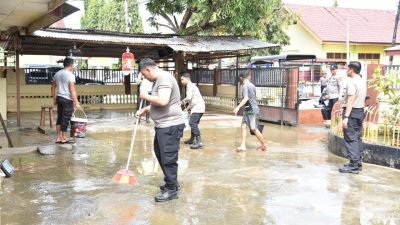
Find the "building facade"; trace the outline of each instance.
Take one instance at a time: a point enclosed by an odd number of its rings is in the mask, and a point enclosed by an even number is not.
[[[396,11],[342,8],[300,5],[295,5],[287,4],[285,7],[287,11],[294,13],[299,17],[295,23],[287,27],[286,31],[290,38],[290,44],[283,47],[282,53],[287,54],[315,54],[318,58],[333,62],[342,62],[347,60],[346,48],[347,32],[347,22],[349,25],[350,60],[357,60],[367,64],[387,64],[389,58],[384,49],[390,47],[392,38]],[[400,59],[395,59],[394,64],[400,64]]]

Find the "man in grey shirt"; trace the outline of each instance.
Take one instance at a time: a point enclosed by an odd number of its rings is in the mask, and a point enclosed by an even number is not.
[[[349,77],[346,87],[346,91],[343,100],[343,120],[342,122],[345,144],[347,151],[347,155],[350,161],[349,164],[344,165],[339,168],[339,172],[344,173],[349,173],[358,174],[362,167],[363,145],[361,137],[362,137],[363,121],[365,116],[364,114],[364,110],[366,94],[366,85],[363,81],[360,74],[361,68],[361,64],[357,61],[349,62],[347,73]]]
[[[53,98],[54,105],[57,105],[57,120],[56,124],[57,138],[56,143],[60,143],[62,144],[67,143],[71,143],[74,141],[67,139],[67,130],[74,108],[80,108],[80,104],[77,98],[75,87],[75,77],[72,72],[74,63],[72,58],[66,57],[63,62],[64,68],[56,73],[53,79],[51,90]]]
[[[141,116],[148,112],[155,125],[154,151],[164,174],[165,185],[160,186],[161,194],[155,197],[155,202],[163,202],[178,198],[178,193],[180,186],[177,179],[178,173],[178,159],[179,143],[182,136],[185,125],[183,119],[183,112],[181,108],[180,93],[179,87],[175,78],[167,72],[161,70],[153,60],[149,59],[142,59],[139,65],[140,71],[145,78],[154,83],[151,95],[144,91],[140,93],[140,98],[149,102],[150,105],[137,112],[136,116]]]
[[[181,82],[186,88],[186,97],[182,100],[183,104],[189,103],[188,110],[190,110],[190,115],[189,124],[191,128],[191,138],[183,143],[187,144],[191,144],[190,149],[198,149],[203,147],[203,144],[198,125],[202,117],[205,112],[205,103],[201,94],[198,88],[195,84],[191,82],[190,75],[189,73],[186,73],[181,76]]]
[[[241,146],[236,149],[238,151],[246,151],[246,140],[247,132],[246,128],[249,127],[251,131],[255,134],[261,145],[261,146],[256,149],[266,151],[267,147],[266,143],[262,134],[258,129],[258,125],[259,121],[258,122],[259,108],[257,102],[256,91],[256,87],[251,82],[251,76],[249,71],[244,71],[240,74],[240,78],[243,84],[243,99],[240,103],[234,110],[236,116],[238,112],[243,106],[244,108],[242,124],[241,128],[242,138]]]

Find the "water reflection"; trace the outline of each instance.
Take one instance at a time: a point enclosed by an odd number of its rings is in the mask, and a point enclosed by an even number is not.
[[[124,132],[111,132],[91,134],[87,138],[78,140],[77,144],[70,149],[59,148],[55,155],[42,156],[36,155],[13,156],[9,159],[18,170],[13,178],[1,181],[0,199],[2,222],[6,224],[214,224],[375,224],[400,224],[398,213],[400,209],[400,172],[379,167],[366,165],[364,171],[358,176],[345,176],[338,174],[337,167],[346,160],[329,154],[326,150],[325,136],[317,129],[308,130],[304,128],[280,128],[274,125],[266,125],[265,130],[265,137],[271,148],[267,153],[253,150],[258,146],[257,140],[249,136],[247,153],[237,153],[231,150],[240,142],[240,131],[236,126],[229,129],[217,127],[202,129],[206,145],[203,150],[190,150],[188,146],[181,146],[179,165],[179,178],[182,188],[179,199],[165,204],[155,204],[153,198],[159,191],[158,185],[162,185],[162,174],[153,151],[153,128],[141,123],[130,168],[134,171],[140,181],[140,185],[135,187],[111,183],[111,177],[126,163],[132,131],[128,129]]]

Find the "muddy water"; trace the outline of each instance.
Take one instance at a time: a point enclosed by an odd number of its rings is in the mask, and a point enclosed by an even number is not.
[[[131,132],[116,132],[91,134],[87,138],[78,140],[77,144],[71,148],[60,149],[54,156],[27,155],[11,157],[12,163],[18,170],[11,179],[1,180],[0,214],[1,224],[158,224],[162,225],[177,224],[346,224],[400,224],[400,171],[366,164],[361,175],[341,175],[336,170],[345,160],[328,153],[326,147],[326,130],[318,128],[281,128],[275,125],[266,124],[264,136],[269,140],[270,152],[256,152],[257,143],[254,137],[249,136],[249,151],[245,153],[236,153],[231,150],[240,143],[239,129],[232,123],[231,127],[219,127],[208,124],[207,128],[202,130],[206,147],[202,150],[191,150],[183,145],[180,152],[179,177],[182,188],[179,199],[166,203],[155,203],[153,198],[158,192],[158,186],[162,184],[162,175],[152,152],[152,143],[153,131],[150,125],[141,125],[136,144],[131,167],[141,184],[136,187],[111,183],[112,177],[126,162]]]

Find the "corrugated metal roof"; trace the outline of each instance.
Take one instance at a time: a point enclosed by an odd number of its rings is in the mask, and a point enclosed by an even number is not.
[[[259,49],[263,49],[277,46],[277,45],[260,41],[251,37],[221,36],[179,36],[156,34],[132,34],[109,32],[105,32],[86,30],[79,30],[48,29],[36,31],[31,35],[35,37],[63,40],[83,41],[87,42],[100,43],[135,45],[163,46],[167,46],[171,48],[175,51],[179,51],[191,53],[224,52],[228,52],[244,50]]]

